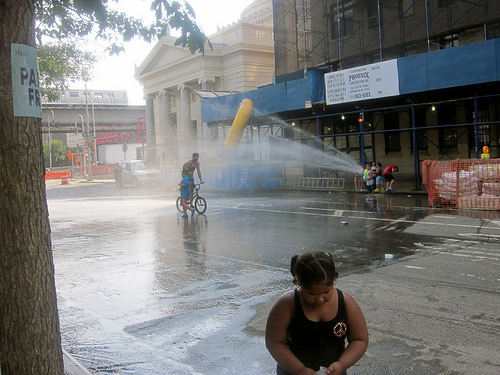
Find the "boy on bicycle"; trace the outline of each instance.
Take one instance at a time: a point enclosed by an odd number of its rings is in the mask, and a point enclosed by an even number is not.
[[[194,171],[196,170],[200,181],[200,185],[204,183],[202,179],[199,160],[199,153],[193,153],[191,159],[186,162],[183,166],[182,172],[187,171],[190,184],[191,195],[193,192],[195,187],[194,178]]]
[[[186,218],[188,217],[187,212],[189,209],[191,212],[191,216],[193,216],[196,210],[196,208],[195,207],[191,208],[188,203],[191,193],[190,185],[190,181],[188,175],[188,171],[184,170],[182,172],[182,179],[180,183],[179,182],[180,190],[180,196],[181,194],[180,204],[183,208],[183,215],[180,217]]]

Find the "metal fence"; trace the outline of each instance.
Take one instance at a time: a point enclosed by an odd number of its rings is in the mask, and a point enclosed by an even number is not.
[[[500,159],[480,160],[482,159],[459,159],[450,161],[425,160],[422,164],[423,183],[424,183],[428,192],[429,206],[435,206],[450,207],[467,209],[500,210]]]
[[[345,182],[345,178],[316,178],[310,177],[306,178],[302,177],[287,177],[284,186],[294,188],[312,189],[339,190],[344,189]]]

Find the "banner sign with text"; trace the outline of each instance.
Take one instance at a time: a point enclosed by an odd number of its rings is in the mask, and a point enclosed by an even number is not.
[[[326,104],[330,105],[391,96],[399,95],[399,84],[397,66],[397,59],[387,61],[329,73],[325,74],[325,84]]]
[[[31,117],[42,118],[42,107],[39,80],[37,60],[37,52],[36,48],[30,46],[18,44],[11,44],[11,59],[12,81],[14,116],[21,117]]]

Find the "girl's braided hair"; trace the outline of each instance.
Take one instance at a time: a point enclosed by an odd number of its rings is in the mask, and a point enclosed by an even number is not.
[[[313,252],[308,252],[301,255],[294,255],[291,260],[291,266],[290,270],[293,277],[294,284],[299,284],[309,289],[313,284],[322,283],[333,284],[338,275],[333,258],[330,253],[319,251],[315,251]]]

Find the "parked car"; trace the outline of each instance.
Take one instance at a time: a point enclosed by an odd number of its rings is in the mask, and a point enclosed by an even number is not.
[[[132,160],[128,161],[121,161],[115,171],[115,182],[117,187],[122,187],[125,185],[131,185],[136,187],[143,186],[147,186],[160,185],[162,181],[161,178],[161,172],[156,169],[149,168],[143,160]]]

